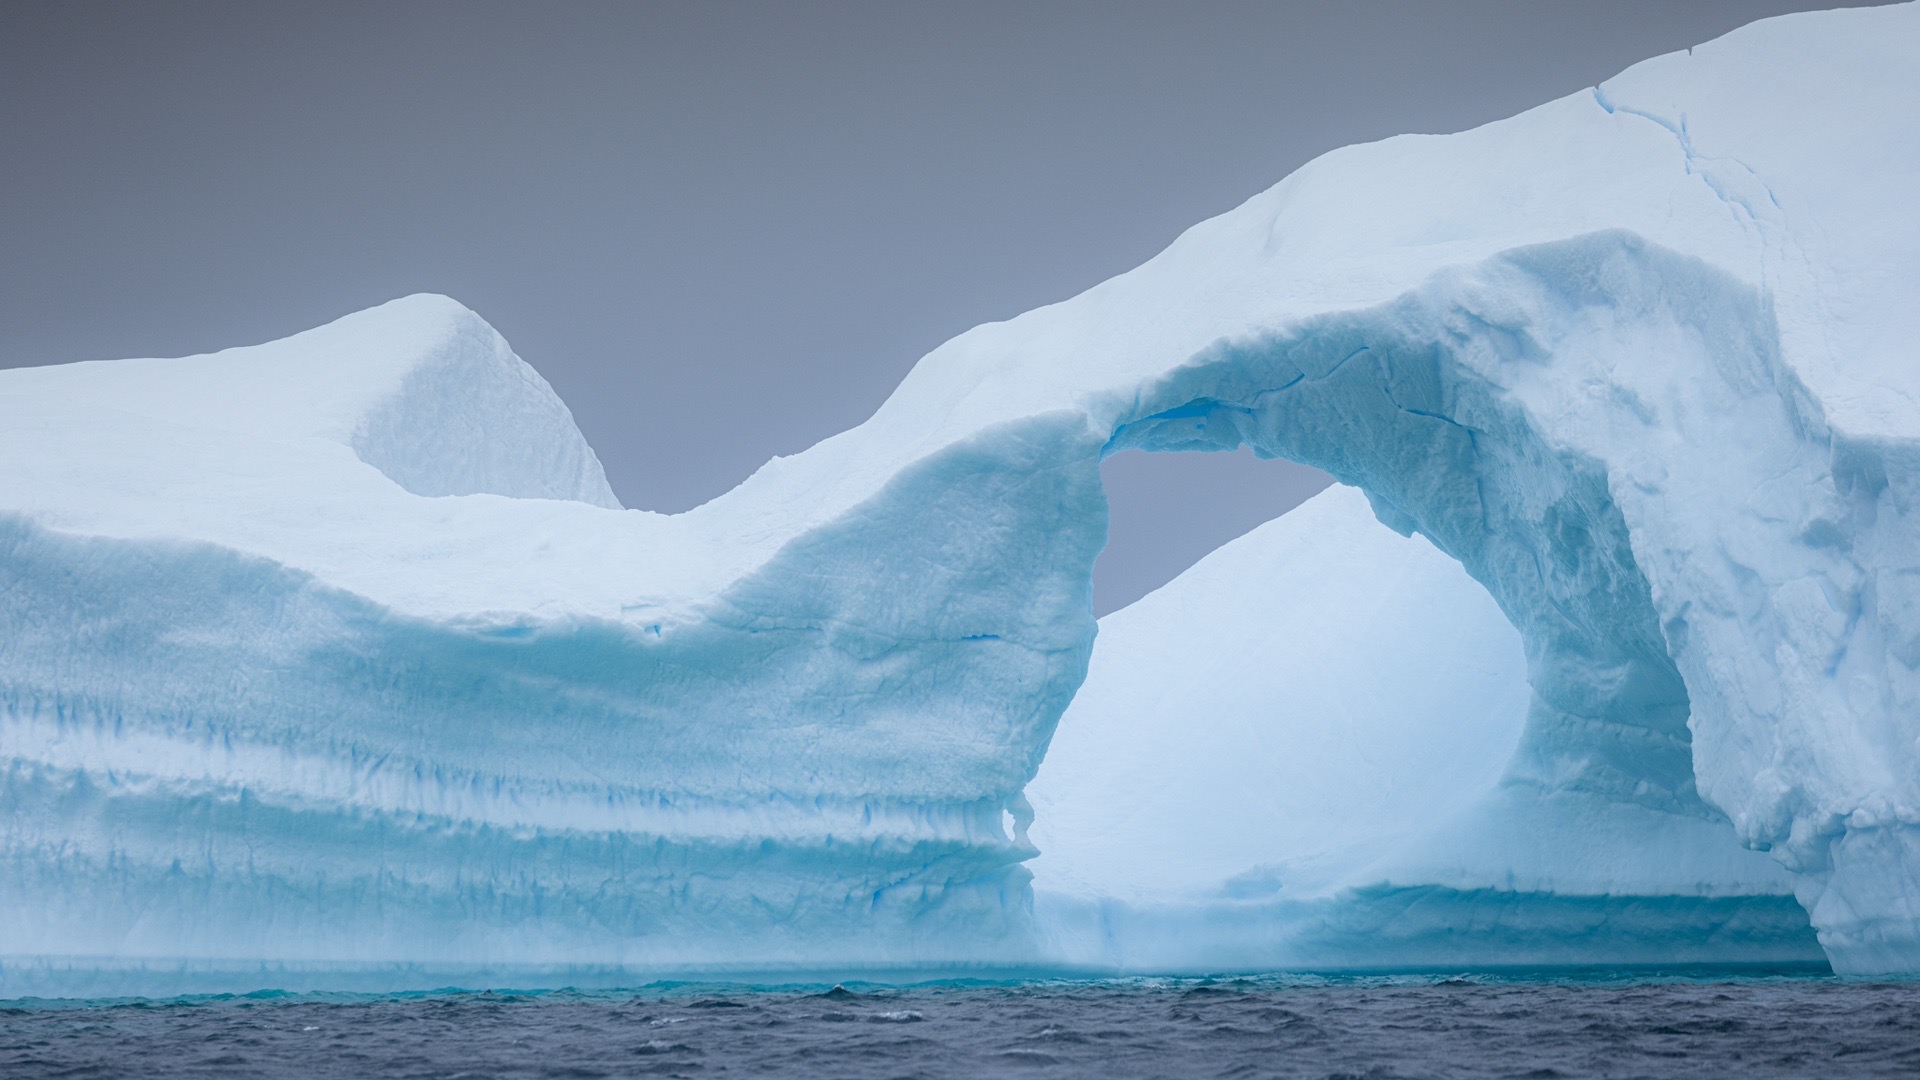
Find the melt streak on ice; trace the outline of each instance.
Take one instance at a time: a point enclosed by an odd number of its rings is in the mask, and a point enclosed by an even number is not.
[[[1186,970],[1234,966],[1825,958],[1848,973],[1920,969],[1920,203],[1920,8],[1911,5],[1771,19],[1510,119],[1457,135],[1403,137],[1332,153],[1075,299],[967,332],[926,356],[873,418],[679,516],[620,509],[563,404],[480,318],[444,297],[412,296],[277,343],[190,358],[90,363],[0,372],[0,993],[570,982],[648,974],[1055,968]],[[1106,531],[1098,462],[1111,452],[1231,449],[1315,464],[1364,494],[1377,527],[1345,489],[1224,549],[1164,592],[1114,616],[1096,656],[1089,576]],[[1338,611],[1336,581],[1382,612]],[[1233,793],[1265,763],[1270,787]]]

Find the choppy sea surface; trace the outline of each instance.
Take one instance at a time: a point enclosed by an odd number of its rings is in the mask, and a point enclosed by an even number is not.
[[[910,986],[782,987],[664,984],[623,992],[439,992],[388,996],[263,994],[154,1000],[0,1002],[0,1077],[565,1077],[769,1075],[787,1077],[1542,1077],[1733,1076],[1744,1078],[1920,1076],[1920,984],[1865,982],[1803,975],[1615,974],[1600,975],[1328,977],[970,982]]]

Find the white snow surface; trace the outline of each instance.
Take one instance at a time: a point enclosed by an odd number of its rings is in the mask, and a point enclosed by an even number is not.
[[[1321,914],[1320,958],[1392,964],[1421,958],[1417,941],[1353,930],[1420,887],[1480,911],[1486,867],[1510,863],[1529,905],[1567,881],[1631,884],[1618,872],[1527,866],[1517,821],[1531,814],[1649,836],[1726,834],[1777,859],[1837,969],[1920,971],[1920,356],[1920,203],[1920,7],[1904,5],[1770,19],[1504,121],[1455,135],[1402,137],[1333,152],[1084,295],[961,335],[925,357],[873,418],[678,516],[619,509],[563,405],[478,317],[441,297],[410,297],[273,344],[203,356],[0,371],[0,800],[0,985],[62,989],[118,971],[135,986],[301,979],[353,968],[380,986],[465,972],[587,965],[705,971],[1037,962],[1061,940],[1029,906],[1024,794],[1093,651],[1089,574],[1106,529],[1097,461],[1113,451],[1252,448],[1318,466],[1365,492],[1378,519],[1456,559],[1518,631],[1531,690],[1522,732],[1504,764],[1489,796],[1425,849],[1395,880],[1326,872],[1367,903]],[[1121,966],[1194,964],[1166,904],[1121,917],[1174,952],[1118,958]],[[1540,955],[1608,910],[1603,890],[1528,923]],[[1704,925],[1698,903],[1642,934],[1648,950],[1681,950]],[[1301,923],[1271,903],[1204,915],[1239,934]],[[1296,713],[1283,738],[1322,741]],[[1189,890],[1224,867],[1192,863]],[[1250,629],[1221,623],[1222,653]]]

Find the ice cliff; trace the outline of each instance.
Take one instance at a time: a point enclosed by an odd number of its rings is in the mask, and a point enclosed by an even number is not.
[[[1177,967],[1246,963],[1385,964],[1586,958],[1597,924],[1632,958],[1795,958],[1809,950],[1788,890],[1840,971],[1920,971],[1920,217],[1920,8],[1905,6],[1771,19],[1510,119],[1449,137],[1404,137],[1330,153],[1126,273],[1071,300],[968,332],[927,355],[874,417],[680,516],[619,509],[563,405],[478,317],[443,298],[410,297],[277,343],[195,357],[0,372],[0,991],[557,979],[616,972],[933,969],[951,965]],[[1248,538],[1108,625],[1113,644],[1034,781],[1094,649],[1088,578],[1106,531],[1098,462],[1112,452],[1242,446],[1327,469],[1410,543],[1357,526],[1350,492]],[[1238,684],[1193,690],[1239,718],[1182,720],[1177,696],[1150,713],[1134,679],[1196,649]],[[1509,937],[1435,953],[1432,911],[1508,912]],[[1088,808],[1128,801],[1102,776],[1167,760],[1129,828],[1088,822]],[[1335,580],[1398,615],[1325,615]],[[1154,756],[1132,748],[1210,725],[1217,737]],[[1381,591],[1353,552],[1406,575],[1405,595]],[[1235,801],[1260,761],[1279,770]],[[1260,660],[1305,635],[1316,650]],[[1222,566],[1262,580],[1208,584]]]

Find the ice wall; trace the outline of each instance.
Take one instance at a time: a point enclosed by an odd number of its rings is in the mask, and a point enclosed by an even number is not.
[[[1085,611],[1098,530],[1057,534],[1055,514],[1100,520],[1097,463],[1060,450],[1048,424],[1017,422],[905,469],[855,512],[792,540],[709,596],[661,598],[636,591],[666,559],[693,564],[723,548],[668,533],[672,519],[589,504],[482,494],[424,498],[390,476],[483,476],[496,450],[565,410],[549,395],[499,417],[461,417],[462,401],[509,403],[530,381],[475,318],[445,300],[416,297],[285,342],[204,358],[129,363],[149,387],[113,387],[114,364],[0,376],[0,402],[21,423],[0,432],[11,511],[0,518],[0,752],[7,759],[0,838],[0,983],[14,991],[170,991],[255,985],[441,985],[492,980],[631,980],[633,973],[885,969],[1026,955],[1024,844],[1006,820],[1084,666],[1089,635],[1031,619],[1030,602]],[[208,392],[198,376],[218,363],[268,386],[277,378],[314,383],[266,405],[293,413],[283,424],[252,410],[167,408]],[[410,387],[452,372],[494,381],[415,414],[377,470],[354,442],[403,409]],[[500,482],[567,491],[585,445],[570,433]],[[384,364],[332,351],[368,328]],[[1064,595],[1034,594],[1050,574]]]
[[[0,372],[0,750],[5,776],[0,970],[7,987],[65,985],[87,972],[224,972],[239,982],[372,965],[390,985],[447,966],[607,963],[652,971],[1031,962],[1038,947],[1026,906],[1026,786],[1084,672],[1094,636],[1087,576],[1105,533],[1097,463],[1105,452],[1252,447],[1317,465],[1367,493],[1379,518],[1458,560],[1520,633],[1533,691],[1510,783],[1615,809],[1723,825],[1787,869],[1836,968],[1920,970],[1917,551],[1920,222],[1908,194],[1920,163],[1920,10],[1910,5],[1771,19],[1514,118],[1454,136],[1401,138],[1332,153],[1081,297],[962,335],[926,356],[874,417],[681,516],[618,510],[562,405],[476,318],[444,300],[412,298],[273,345],[201,357]]]

